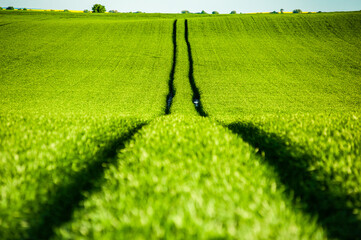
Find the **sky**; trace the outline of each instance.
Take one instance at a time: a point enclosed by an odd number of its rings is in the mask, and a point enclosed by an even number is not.
[[[228,13],[233,10],[244,13],[278,11],[282,8],[287,12],[296,9],[300,9],[304,11],[348,11],[361,10],[361,0],[0,0],[0,6],[4,7],[11,6],[18,8],[28,8],[51,9],[60,10],[64,9],[75,10],[79,10],[90,9],[96,3],[104,5],[107,10],[117,10],[120,12],[130,12],[139,11],[153,13],[151,12],[170,13],[179,13],[183,10],[187,10],[191,12],[200,12],[204,10],[207,12],[217,11],[221,13]]]

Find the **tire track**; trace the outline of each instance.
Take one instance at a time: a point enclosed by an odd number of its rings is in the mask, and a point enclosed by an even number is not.
[[[186,18],[185,20],[185,40],[187,44],[188,53],[189,63],[189,79],[191,87],[193,92],[193,96],[192,100],[196,109],[200,116],[206,117],[208,116],[204,110],[201,102],[201,98],[199,90],[196,85],[194,77],[194,70],[193,63],[194,65],[191,47],[189,40],[188,20]]]
[[[327,181],[321,178],[316,171],[310,171],[310,167],[309,162],[319,159],[311,154],[296,151],[297,155],[290,150],[289,143],[282,137],[274,133],[269,133],[251,123],[236,123],[238,122],[224,126],[237,135],[254,148],[260,150],[259,154],[264,159],[266,164],[271,165],[278,175],[281,182],[287,189],[286,194],[291,198],[300,199],[301,207],[301,211],[316,218],[318,223],[325,229],[327,234],[330,239],[360,239],[361,233],[361,221],[355,212],[360,208],[356,206],[350,206],[350,202],[352,202],[352,198],[340,192],[335,192],[329,189]]]
[[[4,24],[0,24],[0,27],[12,24],[13,23],[6,23]]]
[[[166,108],[165,113],[166,115],[170,114],[170,110],[172,103],[173,98],[175,95],[174,82],[175,70],[176,66],[177,50],[177,41],[176,43],[177,35],[177,20],[175,20],[173,24],[173,63],[172,68],[170,74],[168,85],[169,85],[169,92],[167,96],[166,103]]]
[[[55,189],[56,193],[54,197],[52,197],[46,205],[43,205],[37,215],[31,221],[27,232],[23,239],[50,239],[54,234],[54,230],[65,223],[71,221],[73,213],[87,197],[84,192],[91,194],[99,190],[100,187],[99,182],[104,181],[104,173],[112,165],[117,164],[117,153],[124,149],[127,145],[142,128],[149,123],[142,123],[132,128],[126,133],[119,138],[109,142],[95,157],[94,155],[95,160],[89,160],[91,163],[82,170],[75,174],[72,181],[68,184],[62,185]]]

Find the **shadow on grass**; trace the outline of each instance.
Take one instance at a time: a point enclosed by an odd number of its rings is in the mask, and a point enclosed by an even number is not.
[[[316,157],[298,152],[290,151],[284,139],[275,134],[267,133],[250,123],[234,123],[227,126],[232,132],[238,135],[252,146],[265,153],[265,159],[267,163],[274,167],[281,181],[287,187],[287,194],[293,195],[297,198],[301,199],[301,204],[304,211],[312,215],[317,217],[319,223],[326,229],[328,237],[332,239],[361,239],[361,222],[353,212],[352,208],[346,205],[350,197],[344,194],[330,191],[327,183],[317,179],[316,173],[308,170],[310,160]]]
[[[31,223],[30,229],[27,234],[27,239],[48,239],[52,237],[54,233],[54,229],[71,220],[72,215],[75,209],[79,207],[80,202],[85,199],[83,192],[94,192],[100,188],[100,184],[98,183],[102,181],[106,168],[102,164],[114,164],[116,160],[117,152],[125,147],[125,144],[146,124],[141,124],[131,130],[120,138],[109,143],[95,158],[87,168],[75,175],[72,182],[57,189],[54,197],[52,197],[39,213],[34,218]]]

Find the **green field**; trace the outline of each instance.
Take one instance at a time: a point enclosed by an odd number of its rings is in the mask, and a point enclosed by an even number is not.
[[[281,14],[203,15],[191,14],[89,14],[81,13],[0,11],[0,239],[361,239],[361,13]]]

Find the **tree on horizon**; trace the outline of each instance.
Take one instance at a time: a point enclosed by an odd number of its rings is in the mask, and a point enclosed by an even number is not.
[[[105,13],[106,11],[106,10],[105,6],[104,6],[100,4],[94,4],[92,8],[93,13]]]

